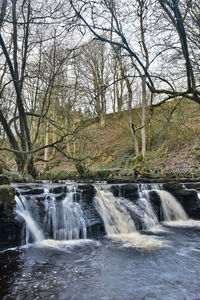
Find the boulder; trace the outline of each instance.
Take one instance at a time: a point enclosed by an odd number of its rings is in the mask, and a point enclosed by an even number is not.
[[[25,190],[20,192],[21,195],[39,195],[44,193],[44,189],[40,188],[33,188],[35,189]]]
[[[190,189],[195,189],[199,191],[200,191],[200,182],[193,182],[191,183],[186,183],[184,184],[185,188]]]

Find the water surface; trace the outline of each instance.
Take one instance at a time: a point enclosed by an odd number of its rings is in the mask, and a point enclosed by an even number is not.
[[[64,300],[68,299],[81,300],[148,300],[152,299],[167,300],[175,299],[179,300],[188,299],[195,300],[200,299],[200,229],[197,223],[184,226],[184,222],[181,224],[169,224],[159,229],[152,234],[144,235],[144,239],[154,238],[155,243],[163,246],[150,249],[145,244],[139,248],[139,243],[128,243],[128,237],[123,237],[116,239],[111,236],[98,241],[90,240],[68,241],[55,241],[49,240],[33,244],[23,248],[7,250],[0,253],[1,270],[0,291],[2,299],[48,299]]]

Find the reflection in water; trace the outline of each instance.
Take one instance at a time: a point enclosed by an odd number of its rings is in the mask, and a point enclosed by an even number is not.
[[[6,295],[8,290],[10,286],[13,282],[15,278],[14,279],[14,274],[19,270],[20,266],[19,266],[21,261],[22,257],[21,258],[22,251],[17,249],[11,249],[13,250],[1,251],[0,252],[0,299],[3,299],[3,296]]]

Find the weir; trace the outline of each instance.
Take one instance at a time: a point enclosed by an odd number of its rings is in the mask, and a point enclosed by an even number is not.
[[[34,241],[38,242],[49,239],[58,240],[74,240],[99,237],[97,228],[101,228],[100,237],[103,232],[102,227],[104,227],[105,233],[109,236],[118,235],[129,235],[129,239],[133,239],[133,233],[137,235],[137,239],[142,237],[138,235],[140,230],[153,231],[161,222],[180,221],[184,221],[188,220],[188,216],[181,205],[172,194],[162,189],[162,185],[139,184],[134,187],[134,192],[129,193],[134,186],[129,186],[130,191],[125,199],[124,185],[116,186],[111,186],[107,185],[82,187],[81,185],[66,185],[54,187],[49,186],[45,187],[36,188],[31,191],[18,188],[16,211],[17,215],[24,220],[24,229],[22,233],[22,239],[26,244]],[[87,188],[90,192],[87,196]],[[118,190],[118,196],[115,195]]]

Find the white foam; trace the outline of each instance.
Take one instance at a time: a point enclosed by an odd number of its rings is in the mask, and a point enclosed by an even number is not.
[[[169,221],[163,222],[163,226],[164,225],[172,227],[181,227],[185,228],[190,227],[200,227],[200,221],[195,220],[191,219],[187,219],[189,220],[183,220]]]
[[[149,230],[147,230],[149,232],[156,233],[154,234],[159,233],[165,233],[169,231],[161,225],[160,224],[149,228]],[[147,231],[145,230],[143,231],[145,232]]]
[[[116,234],[110,235],[107,237],[118,242],[122,242],[122,245],[125,247],[131,247],[135,248],[144,249],[150,251],[158,250],[164,247],[164,246],[163,242],[149,236],[140,234],[141,233],[135,232],[134,233],[126,234],[120,234],[114,235]]]
[[[91,245],[98,246],[99,244],[99,242],[95,240],[88,239],[70,240],[59,240],[47,239],[33,244],[33,246],[40,248],[46,248],[44,247],[50,248],[63,249],[63,248],[67,249],[67,248],[69,249],[77,247],[82,247],[86,245]]]

